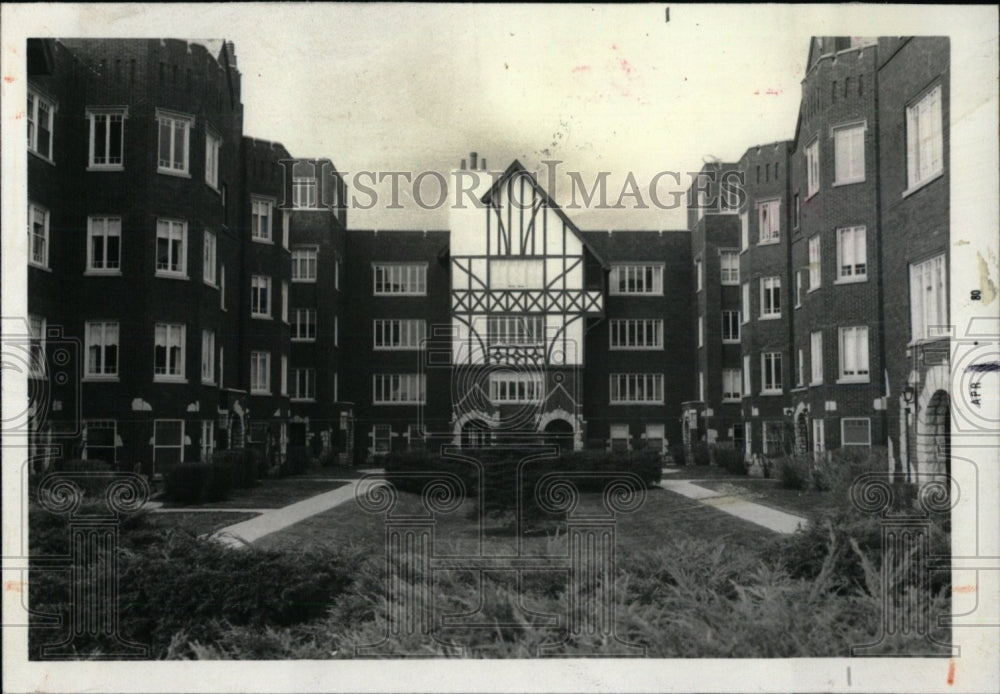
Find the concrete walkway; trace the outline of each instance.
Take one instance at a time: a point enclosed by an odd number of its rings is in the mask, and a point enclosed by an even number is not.
[[[745,500],[736,496],[728,495],[695,484],[687,480],[661,480],[660,487],[710,506],[729,514],[764,527],[777,533],[788,534],[794,533],[800,526],[804,526],[806,522],[804,518]]]

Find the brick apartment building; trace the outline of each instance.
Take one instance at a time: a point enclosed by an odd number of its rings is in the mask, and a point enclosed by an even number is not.
[[[494,177],[474,154],[452,174],[458,190],[474,190],[478,204],[452,210],[448,230],[384,231],[347,229],[346,186],[329,160],[296,160],[279,144],[245,136],[235,47],[170,40],[32,40],[28,46],[29,320],[39,362],[33,375],[36,453],[41,456],[97,458],[153,475],[222,447],[255,446],[277,459],[298,445],[360,459],[394,450],[545,439],[578,448],[661,450],[702,440],[745,447],[747,454],[887,444],[900,469],[945,459],[947,434],[947,349],[940,326],[947,324],[947,39],[872,40],[822,38],[812,42],[795,140],[750,148],[737,163],[707,165],[692,191],[688,231],[581,231],[518,161]],[[57,379],[68,355],[80,378]]]

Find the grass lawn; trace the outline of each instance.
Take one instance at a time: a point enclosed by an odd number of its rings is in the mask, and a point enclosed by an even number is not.
[[[302,477],[275,478],[261,480],[257,487],[246,489],[234,489],[230,499],[218,502],[209,502],[192,508],[245,509],[273,509],[280,508],[345,485],[344,479],[322,478],[313,477],[311,471]],[[165,508],[184,508],[189,506],[181,503],[165,502]]]
[[[761,478],[730,477],[723,479],[698,481],[699,485],[713,490],[784,511],[801,515],[805,515],[816,510],[832,510],[843,507],[850,502],[846,497],[834,491],[796,490],[782,488],[778,480]]]
[[[745,477],[734,474],[721,467],[713,465],[688,465],[684,466],[664,466],[665,470],[672,471],[663,475],[663,479],[667,480],[682,479],[690,480],[713,479],[740,479]]]
[[[227,526],[247,520],[258,515],[250,512],[201,511],[193,512],[157,513],[149,513],[148,517],[150,525],[157,528],[174,528],[186,530],[195,535],[200,535],[216,531]]]

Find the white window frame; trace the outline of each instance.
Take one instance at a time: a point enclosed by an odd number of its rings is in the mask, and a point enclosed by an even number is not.
[[[423,349],[426,337],[427,327],[426,321],[421,319],[373,319],[373,351],[396,351],[419,350]]]
[[[173,219],[159,218],[157,222],[157,239],[155,276],[160,277],[179,279],[187,279],[187,256],[188,226],[185,221]],[[159,258],[159,247],[161,238],[167,240],[167,267],[161,269]],[[171,260],[175,244],[179,244],[179,267],[175,268]]]
[[[638,319],[613,319],[609,321],[609,350],[616,351],[641,351],[660,350],[664,349],[663,330],[663,319],[646,319],[640,318]]]
[[[271,391],[270,376],[270,352],[253,350],[250,354],[250,391],[251,395],[270,395]]]
[[[314,209],[318,207],[317,196],[318,183],[316,176],[293,176],[292,183],[292,199],[294,209]]]
[[[866,175],[865,148],[867,122],[862,121],[834,126],[831,133],[833,144],[835,164],[834,169],[834,186],[853,184],[865,181]]]
[[[271,319],[271,308],[272,278],[268,276],[258,275],[251,275],[250,309],[252,318],[265,319]]]
[[[486,335],[489,346],[537,346],[545,344],[545,317],[541,315],[489,315],[486,320]]]
[[[296,247],[291,250],[292,262],[292,271],[291,278],[292,282],[307,283],[314,283],[317,281],[318,269],[318,248],[314,246],[308,247]]]
[[[841,446],[848,446],[871,447],[872,443],[871,430],[871,419],[864,417],[845,417],[840,419],[841,435]],[[867,440],[865,443],[859,443],[847,442],[846,437],[846,428],[845,424],[849,422],[864,422],[866,426]]]
[[[215,332],[210,330],[202,330],[201,376],[201,382],[204,384],[213,384],[215,381]]]
[[[821,237],[819,233],[809,238],[808,243],[809,277],[809,285],[807,293],[814,291],[821,287]]]
[[[87,248],[87,263],[85,274],[90,275],[121,275],[121,217],[113,215],[97,215],[88,217]],[[110,238],[118,238],[117,258],[111,258],[108,250]],[[98,259],[95,255],[94,242],[96,238],[102,239],[102,257]],[[96,260],[100,261],[101,267],[94,266]]]
[[[726,309],[721,311],[721,318],[722,322],[721,337],[723,344],[739,344],[741,340],[741,327],[742,323],[740,310]]]
[[[54,116],[58,107],[56,102],[33,88],[29,86],[27,93],[27,104],[26,117],[28,130],[27,137],[27,145],[30,152],[49,162],[54,163],[53,149],[54,143]],[[39,113],[43,104],[47,107],[47,125],[46,130],[49,136],[48,143],[48,152],[43,152],[39,147],[38,141],[39,129]]]
[[[804,270],[795,270],[796,287],[795,292],[795,301],[794,308],[798,309],[802,307],[802,299],[804,282],[802,277],[807,276],[808,269]]]
[[[28,237],[28,261],[30,265],[43,269],[49,269],[50,227],[50,213],[47,209],[29,200],[27,225]],[[41,234],[37,233],[35,225],[38,216],[42,217]]]
[[[774,395],[783,393],[783,363],[782,353],[778,351],[761,353],[761,395]]]
[[[85,361],[85,380],[106,380],[117,381],[119,377],[119,367],[121,355],[120,337],[120,327],[118,322],[112,321],[86,321],[85,326],[86,356]],[[115,348],[115,355],[113,369],[108,364],[108,349],[112,344]],[[92,347],[97,347],[98,361],[96,370],[91,359],[91,351]]]
[[[186,382],[186,324],[158,323],[154,327],[154,382]],[[165,361],[162,367],[157,364],[156,351],[159,344],[159,337],[162,329],[163,333],[163,342]],[[175,363],[171,358],[171,346],[172,342],[179,342],[179,354]]]
[[[372,402],[376,405],[420,405],[425,404],[426,394],[426,374],[420,373],[378,373],[373,375],[373,393]]]
[[[296,308],[292,310],[292,315],[294,319],[291,323],[291,341],[296,342],[315,342],[317,333],[317,310],[314,308]]]
[[[195,123],[194,115],[179,113],[157,108],[156,112],[157,128],[157,144],[158,148],[157,161],[157,173],[186,177],[190,178],[190,156],[191,136]],[[168,159],[164,159],[160,150],[161,144],[161,131],[166,123],[170,123],[170,150]],[[181,126],[184,133],[183,157],[180,166],[176,166],[176,145],[177,125]]]
[[[662,373],[611,373],[609,377],[609,400],[611,405],[648,404],[663,404],[663,389],[664,381]]]
[[[289,320],[289,282],[282,280],[281,285],[281,321],[288,324]]]
[[[373,425],[372,432],[372,451],[373,455],[385,455],[391,452],[392,428],[391,424],[378,423]]]
[[[156,452],[159,449],[179,449],[179,455],[178,464],[184,463],[185,443],[185,423],[183,419],[153,419],[153,462],[154,474],[162,474],[162,471],[158,469],[156,462],[157,457]],[[158,443],[157,431],[159,423],[178,423],[180,428],[179,443],[166,445]]]
[[[217,267],[217,237],[215,233],[205,228],[203,240],[203,279],[204,283],[215,288],[218,274]]]
[[[224,264],[219,267],[219,286],[220,310],[227,311],[226,300],[226,283],[225,281],[226,277],[225,266]]]
[[[760,284],[761,309],[760,318],[762,320],[776,319],[781,317],[781,276],[772,276],[770,277],[761,277]]]
[[[251,195],[251,240],[260,243],[273,244],[273,227],[275,203],[273,199],[255,195]],[[266,215],[262,214],[261,209],[266,210]]]
[[[101,460],[110,464],[114,470],[117,465],[117,425],[116,420],[83,420],[83,444],[81,454],[82,459],[89,460]],[[97,446],[92,444],[92,433],[99,430],[111,431],[111,446]],[[110,459],[94,455],[98,450],[111,448]]]
[[[866,383],[870,381],[870,352],[868,326],[849,326],[839,328],[838,334],[839,358],[839,376],[838,383],[845,382],[861,382]]]
[[[664,265],[660,263],[619,263],[612,266],[609,281],[609,295],[630,295],[663,296],[663,279]]]
[[[904,197],[940,176],[944,170],[944,134],[942,84],[938,83],[926,91],[906,108],[907,166],[907,190],[903,192]]]
[[[279,394],[282,396],[288,396],[288,356],[282,353],[280,364],[280,387]]]
[[[740,282],[739,257],[739,252],[735,250],[725,249],[720,250],[720,281],[723,286],[738,286]]]
[[[947,254],[941,254],[910,265],[911,338],[913,343],[925,340],[936,339],[949,334],[948,271]]]
[[[124,169],[124,144],[125,122],[128,117],[128,107],[88,107],[85,112],[89,125],[88,171],[120,171]],[[113,161],[112,150],[112,123],[117,121],[121,123],[117,144],[119,154],[117,161]],[[96,152],[96,136],[99,128],[104,128],[104,153]],[[99,156],[104,161],[97,161]]]
[[[290,400],[298,402],[314,402],[316,399],[316,368],[293,368],[291,373],[293,388],[290,394]]]
[[[865,226],[854,226],[837,228],[837,283],[867,282],[867,232]],[[846,247],[845,238],[850,238],[850,252]]]
[[[743,355],[743,365],[742,369],[743,385],[742,391],[745,396],[751,394],[751,381],[752,377],[751,362],[751,355]]]
[[[741,402],[743,395],[741,388],[742,374],[740,368],[724,368],[722,371],[722,402]]]
[[[28,318],[29,330],[29,350],[30,362],[28,371],[30,378],[48,380],[48,371],[46,359],[47,325],[46,319],[40,316],[29,314]]]
[[[490,399],[494,404],[505,403],[517,403],[540,402],[544,395],[544,382],[542,374],[538,372],[518,372],[496,371],[490,373],[488,378]]]
[[[704,288],[703,263],[701,258],[697,258],[695,261],[696,289],[696,291],[701,292]]]
[[[758,245],[768,245],[780,243],[781,237],[781,198],[757,201],[758,231]]]
[[[804,350],[800,348],[797,351],[796,387],[800,388],[805,386],[805,371]]]
[[[741,245],[740,249],[741,253],[749,250],[750,243],[749,242],[749,214],[748,210],[745,210],[740,213],[741,235]]]
[[[609,427],[609,450],[615,451],[615,441],[625,441],[624,451],[631,450],[629,425],[626,423],[612,423]]]
[[[200,452],[202,461],[209,462],[215,449],[215,421],[210,419],[208,420],[201,420]]]
[[[206,146],[205,161],[205,183],[214,190],[218,191],[219,158],[222,142],[222,138],[209,128],[206,128],[206,135],[205,142]]]
[[[427,263],[399,263],[379,262],[372,263],[373,277],[373,296],[427,296]]]
[[[819,139],[817,136],[805,149],[806,158],[807,188],[807,200],[814,196],[820,189],[821,185],[820,178],[820,146]]]
[[[823,335],[822,331],[814,331],[810,333],[810,361],[811,375],[810,386],[822,385],[824,381],[823,366]]]
[[[698,340],[697,346],[700,348],[704,346],[705,330],[705,316],[698,316],[697,330]]]
[[[751,300],[750,281],[749,280],[742,282],[741,289],[741,324],[749,323],[751,315]]]

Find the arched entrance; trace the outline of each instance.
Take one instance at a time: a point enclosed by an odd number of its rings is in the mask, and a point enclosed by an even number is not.
[[[808,419],[806,411],[802,409],[799,413],[796,419],[795,434],[795,452],[798,454],[806,454],[809,450],[809,430]]]
[[[926,429],[923,433],[928,454],[929,472],[944,472],[950,476],[950,399],[948,393],[943,390],[937,390],[931,398],[926,408],[925,417]]]
[[[553,419],[544,428],[546,443],[552,445],[558,445],[561,451],[569,451],[573,450],[574,444],[574,429],[571,423],[563,419]]]
[[[488,446],[490,429],[486,423],[479,419],[470,419],[462,425],[461,434],[461,446],[464,448],[478,448]]]

